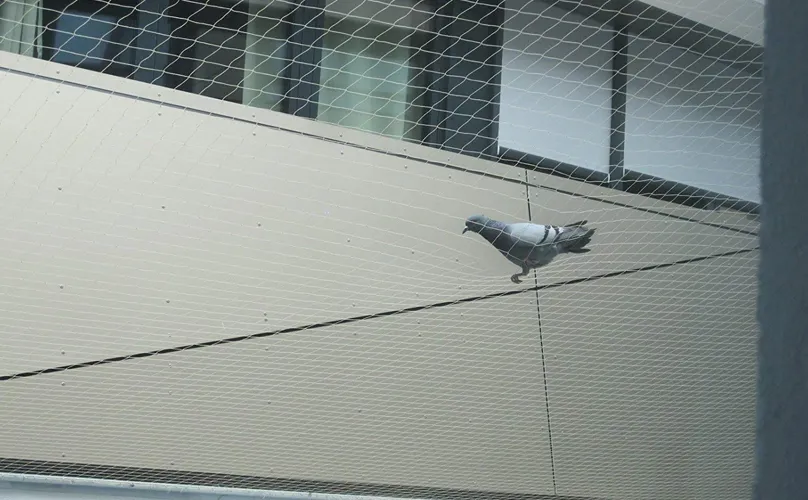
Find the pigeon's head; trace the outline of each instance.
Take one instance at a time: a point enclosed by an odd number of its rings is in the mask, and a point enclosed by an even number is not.
[[[479,233],[486,227],[491,220],[490,218],[484,215],[472,215],[466,219],[465,223],[465,227],[461,234],[464,234],[468,231]]]

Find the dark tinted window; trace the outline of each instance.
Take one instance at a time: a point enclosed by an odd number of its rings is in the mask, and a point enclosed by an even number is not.
[[[120,76],[130,76],[137,67],[137,18],[134,10],[120,7],[112,8],[107,2],[85,1],[74,2],[65,6],[63,2],[50,2],[45,3],[45,58],[55,62]]]

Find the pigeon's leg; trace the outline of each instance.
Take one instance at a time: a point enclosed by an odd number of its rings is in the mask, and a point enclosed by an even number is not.
[[[526,267],[522,267],[522,273],[518,273],[511,276],[511,280],[512,282],[517,284],[521,283],[520,277],[529,275],[530,269]]]

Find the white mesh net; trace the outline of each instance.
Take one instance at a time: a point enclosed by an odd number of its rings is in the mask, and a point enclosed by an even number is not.
[[[755,387],[757,224],[762,6],[751,0],[651,6],[637,2],[542,1],[268,0],[7,0],[0,5],[0,189],[0,474],[16,473],[400,498],[458,498],[737,499],[751,494]],[[535,223],[482,230],[465,220],[478,213],[504,223]],[[502,240],[511,230],[528,240],[527,248]],[[584,243],[573,222],[595,229]]]

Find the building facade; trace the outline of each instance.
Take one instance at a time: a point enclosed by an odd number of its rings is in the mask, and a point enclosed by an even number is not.
[[[3,158],[0,374],[0,494],[16,499],[67,498],[242,498],[265,495],[284,498],[324,494],[402,498],[740,498],[751,493],[754,454],[759,98],[761,59],[755,4],[735,8],[750,25],[727,28],[725,16],[678,3],[676,8],[626,1],[400,1],[7,0],[0,5],[0,136]],[[562,225],[586,218],[598,230],[592,253],[557,261],[517,288],[507,279],[514,267],[483,242],[460,234],[465,217],[480,212],[500,219]]]

